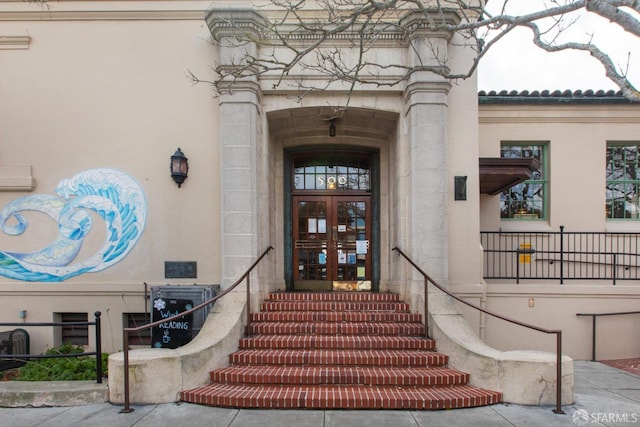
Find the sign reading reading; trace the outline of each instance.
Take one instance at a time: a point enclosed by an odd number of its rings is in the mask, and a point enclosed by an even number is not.
[[[152,329],[152,347],[159,348],[177,348],[190,342],[192,338],[193,318],[193,313],[170,321],[162,323]],[[193,306],[193,301],[184,299],[172,299],[156,298],[153,302],[152,321],[156,321],[169,318],[192,308]]]

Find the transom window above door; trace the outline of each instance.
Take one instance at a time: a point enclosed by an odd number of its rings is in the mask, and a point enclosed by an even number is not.
[[[368,156],[355,155],[346,157],[342,153],[339,159],[325,156],[320,157],[307,155],[301,155],[294,158],[293,177],[293,190],[316,190],[333,191],[337,190],[364,191],[371,192],[371,185],[370,162]]]

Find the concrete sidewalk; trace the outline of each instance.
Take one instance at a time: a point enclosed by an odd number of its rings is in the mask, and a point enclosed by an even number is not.
[[[554,415],[552,406],[538,407],[504,404],[478,408],[437,411],[365,411],[343,410],[246,410],[214,408],[190,404],[172,404],[133,406],[134,411],[127,414],[119,413],[122,407],[104,403],[70,407],[24,408],[0,408],[0,425],[15,427],[73,427],[77,426],[104,427],[132,426],[139,427],[163,426],[178,427],[186,426],[255,427],[269,426],[280,427],[330,427],[369,426],[412,427],[523,426],[553,427],[558,426],[640,426],[640,376],[596,362],[575,362],[575,404],[564,406],[565,415]]]

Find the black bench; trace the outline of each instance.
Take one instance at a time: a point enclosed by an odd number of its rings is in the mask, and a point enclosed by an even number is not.
[[[30,353],[30,349],[29,336],[28,332],[22,329],[15,329],[11,331],[0,332],[0,356],[9,356],[15,354],[22,355],[26,355]],[[26,360],[20,359],[0,358],[0,371],[21,367],[26,363]]]

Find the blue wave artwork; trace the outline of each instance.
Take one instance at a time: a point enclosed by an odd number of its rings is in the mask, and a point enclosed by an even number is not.
[[[25,281],[59,282],[81,274],[101,271],[119,262],[131,251],[141,236],[146,222],[147,211],[145,197],[141,187],[132,177],[118,170],[101,168],[84,171],[59,183],[56,189],[58,196],[46,195],[32,195],[19,198],[11,202],[0,211],[0,228],[4,233],[14,236],[23,234],[28,226],[27,219],[20,213],[27,211],[43,213],[58,223],[58,235],[50,244],[37,252],[27,253],[0,251],[0,275],[13,279]],[[83,241],[92,228],[92,218],[88,211],[93,211],[105,221],[106,235],[103,246],[87,259],[80,262],[74,262],[83,245]]]

